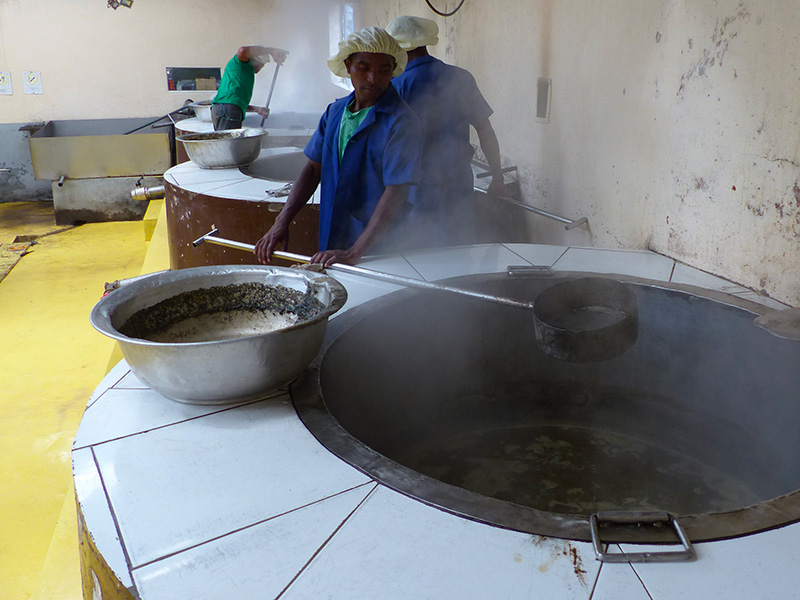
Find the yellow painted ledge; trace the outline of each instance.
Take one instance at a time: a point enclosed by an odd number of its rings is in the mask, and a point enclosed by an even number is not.
[[[166,207],[164,199],[151,201],[145,216],[145,238],[147,242],[147,249],[142,267],[139,274],[148,274],[170,269],[166,217]],[[122,360],[123,356],[118,344],[114,343],[106,368],[107,373]],[[151,232],[148,239],[148,229],[152,226],[146,223],[148,219],[153,222]]]

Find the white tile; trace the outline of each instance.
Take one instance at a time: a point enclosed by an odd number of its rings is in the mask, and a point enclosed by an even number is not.
[[[269,191],[281,188],[286,184],[283,182],[273,182],[250,177],[246,176],[246,178],[238,181],[226,183],[212,188],[208,188],[204,193],[215,197],[240,200],[263,201],[282,203],[285,201],[285,197],[281,198],[271,198],[267,195]]]
[[[544,538],[492,527],[452,515],[380,486],[353,515],[288,589],[280,600],[371,598],[384,600],[497,599],[510,600],[536,598],[552,600],[581,599],[588,600],[598,569],[590,544]]]
[[[526,244],[504,243],[504,246],[525,260],[534,265],[541,266],[551,266],[567,251],[568,247],[564,246],[559,246],[539,244]]]
[[[227,197],[220,191],[237,184],[247,181],[246,176],[240,174],[240,177],[227,180],[209,181],[204,181],[181,185],[183,189],[192,193],[220,197]],[[263,193],[259,198],[263,198]],[[243,198],[246,199],[254,199],[252,198]]]
[[[117,389],[150,389],[149,385],[141,381],[128,367],[128,372],[119,382],[115,383],[113,387]],[[127,363],[125,363],[126,367]]]
[[[122,380],[130,373],[130,369],[126,362],[123,360],[117,363],[106,375],[92,393],[88,402],[87,403],[87,408],[93,404],[111,387],[118,384]]]
[[[791,308],[791,306],[787,304],[774,299],[751,290],[745,290],[747,291],[733,293],[736,297],[746,299],[762,305],[768,308],[776,310],[781,310]]]
[[[367,482],[368,478],[330,453],[305,429],[288,400],[276,399],[246,405],[93,447],[101,473],[133,566],[138,566]]]
[[[391,255],[386,255],[366,256],[357,266],[374,271],[415,279],[423,279],[422,275],[416,270],[404,256],[395,254]]]
[[[341,312],[334,314],[333,318],[354,307],[388,293],[403,289],[403,287],[360,276],[329,271],[329,275],[335,278],[344,285],[348,294],[348,298]]]
[[[433,281],[461,275],[504,272],[508,265],[525,264],[520,256],[502,245],[496,244],[443,248],[408,252],[404,254],[412,266],[428,281]]]
[[[703,288],[730,294],[736,297],[752,301],[763,306],[777,310],[789,308],[789,305],[725,279],[676,262],[671,282],[675,283],[693,285]]]
[[[76,496],[82,513],[95,546],[121,583],[130,589],[134,585],[125,557],[102,483],[91,449],[83,449],[72,451],[73,475]]]
[[[375,484],[368,484],[220,538],[136,570],[134,574],[141,597],[150,600],[172,600],[178,598],[190,598],[194,600],[215,600],[223,598],[276,598],[295,576],[373,488]]]
[[[691,285],[707,289],[731,294],[747,292],[748,289],[723,278],[713,275],[680,263],[676,263],[673,272],[671,280],[672,283]]]
[[[226,183],[245,180],[250,178],[236,168],[224,169],[204,169],[191,162],[186,162],[170,169],[165,175],[174,183],[191,191],[195,191],[200,187],[217,186],[221,183]]]
[[[795,524],[779,529],[741,538],[695,545],[698,557],[694,562],[670,563],[647,563],[635,564],[634,568],[654,600],[666,599],[739,600],[786,600],[800,598],[800,576],[798,572],[798,557],[800,553],[800,525]],[[663,547],[653,547],[622,545],[624,551],[663,550]]]
[[[592,595],[590,600],[652,600],[646,589],[629,563],[603,563]],[[619,547],[615,551],[620,552]]]
[[[124,389],[110,388],[101,399],[86,410],[80,425],[74,447],[82,447],[105,442],[123,437],[196,418],[200,416],[227,409],[234,405],[217,406],[188,404],[172,400],[151,389]],[[286,390],[278,390],[272,396],[286,395]]]
[[[582,271],[628,275],[662,281],[669,281],[674,265],[674,260],[648,251],[624,250],[613,250],[572,247],[554,264],[553,268],[560,271]]]
[[[343,309],[345,311],[358,305],[391,292],[403,289],[404,286],[385,282],[381,280],[365,276],[344,273],[331,268],[326,273],[341,282],[348,291],[348,299]],[[417,280],[423,280],[422,276],[417,272],[403,256],[397,255],[366,256],[357,266],[373,271],[395,275]]]

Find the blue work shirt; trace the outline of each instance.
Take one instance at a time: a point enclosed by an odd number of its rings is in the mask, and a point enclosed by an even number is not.
[[[424,204],[446,200],[441,195],[456,196],[472,193],[473,175],[471,165],[474,150],[470,142],[470,125],[474,126],[486,121],[492,115],[493,111],[480,92],[473,76],[466,70],[443,62],[436,58],[426,55],[409,62],[404,72],[391,81],[400,95],[422,121],[424,135],[422,183],[419,190],[415,190],[411,200],[418,208],[432,209]],[[430,193],[425,194],[426,187]]]
[[[353,93],[330,104],[321,118],[317,129],[303,152],[310,160],[321,163],[321,194],[319,244],[319,250],[350,248],[365,229],[387,185],[416,184],[420,181],[422,130],[419,120],[390,85],[358,128],[347,145],[340,163],[338,155],[338,140],[343,110],[356,97]]]

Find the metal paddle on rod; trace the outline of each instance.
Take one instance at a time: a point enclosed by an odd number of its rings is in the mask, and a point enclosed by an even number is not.
[[[371,278],[397,285],[456,294],[505,306],[530,310],[534,318],[537,344],[544,353],[555,358],[572,362],[593,362],[607,360],[624,352],[634,344],[638,336],[638,314],[636,297],[629,287],[618,281],[595,277],[566,280],[551,286],[538,294],[535,308],[533,302],[523,302],[488,294],[376,271],[357,266],[336,263],[325,269]],[[213,226],[211,231],[192,242],[194,248],[205,242],[227,247],[254,252],[254,245],[217,237],[218,229]],[[273,251],[274,257],[295,262],[310,263],[312,257],[284,251]]]

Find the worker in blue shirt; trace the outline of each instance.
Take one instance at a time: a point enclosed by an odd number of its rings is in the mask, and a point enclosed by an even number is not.
[[[506,195],[502,172],[499,143],[489,119],[493,111],[482,95],[473,76],[466,70],[445,63],[429,54],[426,46],[438,44],[438,25],[433,20],[410,16],[401,16],[393,20],[386,29],[408,53],[408,63],[404,72],[391,81],[403,99],[421,119],[424,132],[422,183],[411,189],[415,230],[418,234],[429,236],[418,244],[426,246],[446,245],[465,239],[452,227],[465,221],[456,217],[468,207],[467,201],[474,192],[472,161],[474,150],[470,140],[470,126],[475,128],[481,148],[492,174],[488,192],[492,195]]]
[[[327,61],[334,75],[350,78],[354,88],[351,94],[330,104],[320,119],[318,127],[304,151],[308,160],[272,227],[256,244],[255,254],[262,263],[268,262],[279,243],[286,247],[290,223],[321,183],[319,247],[311,262],[329,266],[335,263],[355,264],[370,250],[380,248],[394,222],[407,205],[408,185],[419,183],[422,130],[419,120],[403,101],[391,84],[392,77],[402,72],[408,57],[394,39],[381,28],[369,27],[350,35],[346,41],[340,43],[338,53]]]

